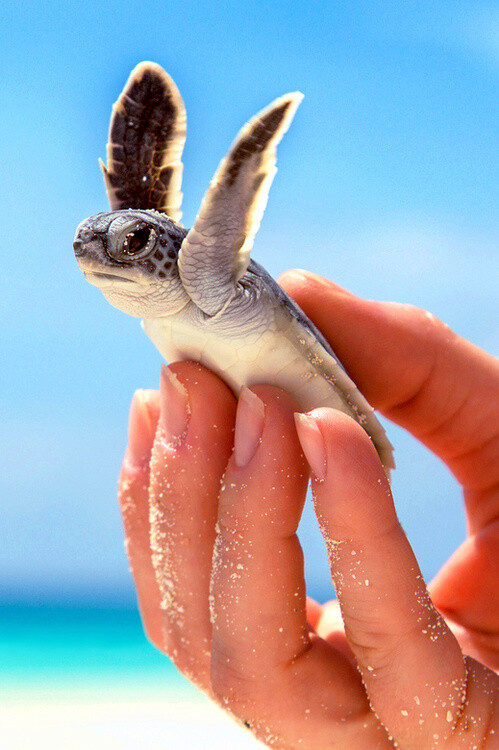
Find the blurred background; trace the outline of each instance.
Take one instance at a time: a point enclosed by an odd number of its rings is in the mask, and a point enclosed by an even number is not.
[[[214,712],[146,641],[142,633],[125,556],[116,497],[116,482],[125,442],[129,401],[136,387],[157,387],[161,359],[135,320],[113,309],[79,272],[71,250],[75,226],[86,216],[108,208],[97,159],[104,156],[111,107],[137,61],[156,60],[173,76],[186,102],[189,133],[184,154],[184,225],[190,226],[216,166],[244,122],[278,95],[297,88],[306,96],[279,150],[277,174],[252,256],[275,275],[290,267],[307,267],[366,297],[411,302],[432,311],[466,337],[495,354],[498,350],[498,130],[499,14],[497,4],[454,0],[362,2],[202,2],[194,0],[84,2],[46,2],[4,3],[0,11],[1,116],[0,296],[3,360],[0,375],[0,604],[0,736],[9,748],[30,746],[30,733],[54,747],[164,748],[177,735],[180,747],[249,747],[253,743]],[[398,511],[428,581],[465,536],[465,526],[458,489],[442,465],[401,430],[387,425],[398,463],[393,482]],[[332,597],[322,545],[309,507],[299,533],[306,552],[308,593],[322,601]]]

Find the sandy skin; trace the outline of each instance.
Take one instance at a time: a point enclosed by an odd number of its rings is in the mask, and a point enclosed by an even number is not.
[[[193,363],[177,363],[162,371],[160,392],[138,391],[132,404],[128,447],[120,480],[120,497],[129,554],[145,628],[150,640],[173,659],[179,669],[268,745],[281,748],[388,748],[493,748],[499,733],[499,680],[490,668],[499,667],[498,557],[499,537],[498,423],[499,367],[494,359],[460,338],[429,314],[408,306],[364,301],[316,276],[290,273],[280,281],[329,340],[371,403],[389,418],[408,429],[445,461],[463,486],[470,535],[427,589],[409,544],[399,524],[387,480],[370,440],[352,419],[326,408],[295,419],[296,405],[284,392],[266,385],[243,390],[238,400],[215,375]],[[345,629],[335,606],[306,601],[301,548],[295,535],[311,471],[315,508],[328,551]]]

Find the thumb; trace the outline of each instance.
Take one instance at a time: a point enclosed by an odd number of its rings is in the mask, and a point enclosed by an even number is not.
[[[452,620],[470,629],[485,633],[499,633],[499,609],[497,603],[499,599],[499,559],[497,553],[499,546],[499,519],[478,533],[467,538],[451,557],[430,585],[431,597],[436,607]]]

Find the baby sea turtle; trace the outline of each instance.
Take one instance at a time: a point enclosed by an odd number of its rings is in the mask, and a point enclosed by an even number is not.
[[[259,227],[275,172],[276,148],[291,121],[303,95],[297,92],[279,97],[244,126],[213,177],[191,230],[180,225],[182,154],[186,133],[186,116],[183,101],[174,82],[159,65],[144,61],[133,70],[124,90],[113,108],[107,150],[107,167],[101,161],[111,212],[95,214],[82,222],[77,229],[73,249],[87,280],[99,288],[111,304],[130,315],[143,318],[142,326],[166,360],[197,360],[215,372],[237,393],[243,384],[271,383],[281,387],[294,396],[304,411],[319,406],[331,406],[355,418],[371,437],[387,473],[393,466],[392,447],[371,407],[345,371],[320,331],[260,265],[249,259],[254,237]]]

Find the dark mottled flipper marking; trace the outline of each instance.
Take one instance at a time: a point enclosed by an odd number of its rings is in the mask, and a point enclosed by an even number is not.
[[[159,65],[144,61],[133,70],[121,95],[113,107],[107,149],[107,167],[101,162],[107,193],[112,210],[132,208],[153,209],[164,212],[175,221],[180,221],[182,195],[181,191],[182,165],[181,159],[186,133],[186,117],[184,103],[174,82]]]
[[[179,256],[179,269],[183,285],[193,301],[207,314],[215,315],[224,307],[234,294],[237,281],[246,271],[255,234],[258,230],[267,201],[269,189],[276,171],[276,148],[287,129],[302,98],[301,94],[294,92],[279,98],[246,124],[240,132],[228,153],[219,166],[202,203],[194,224],[183,242]]]

